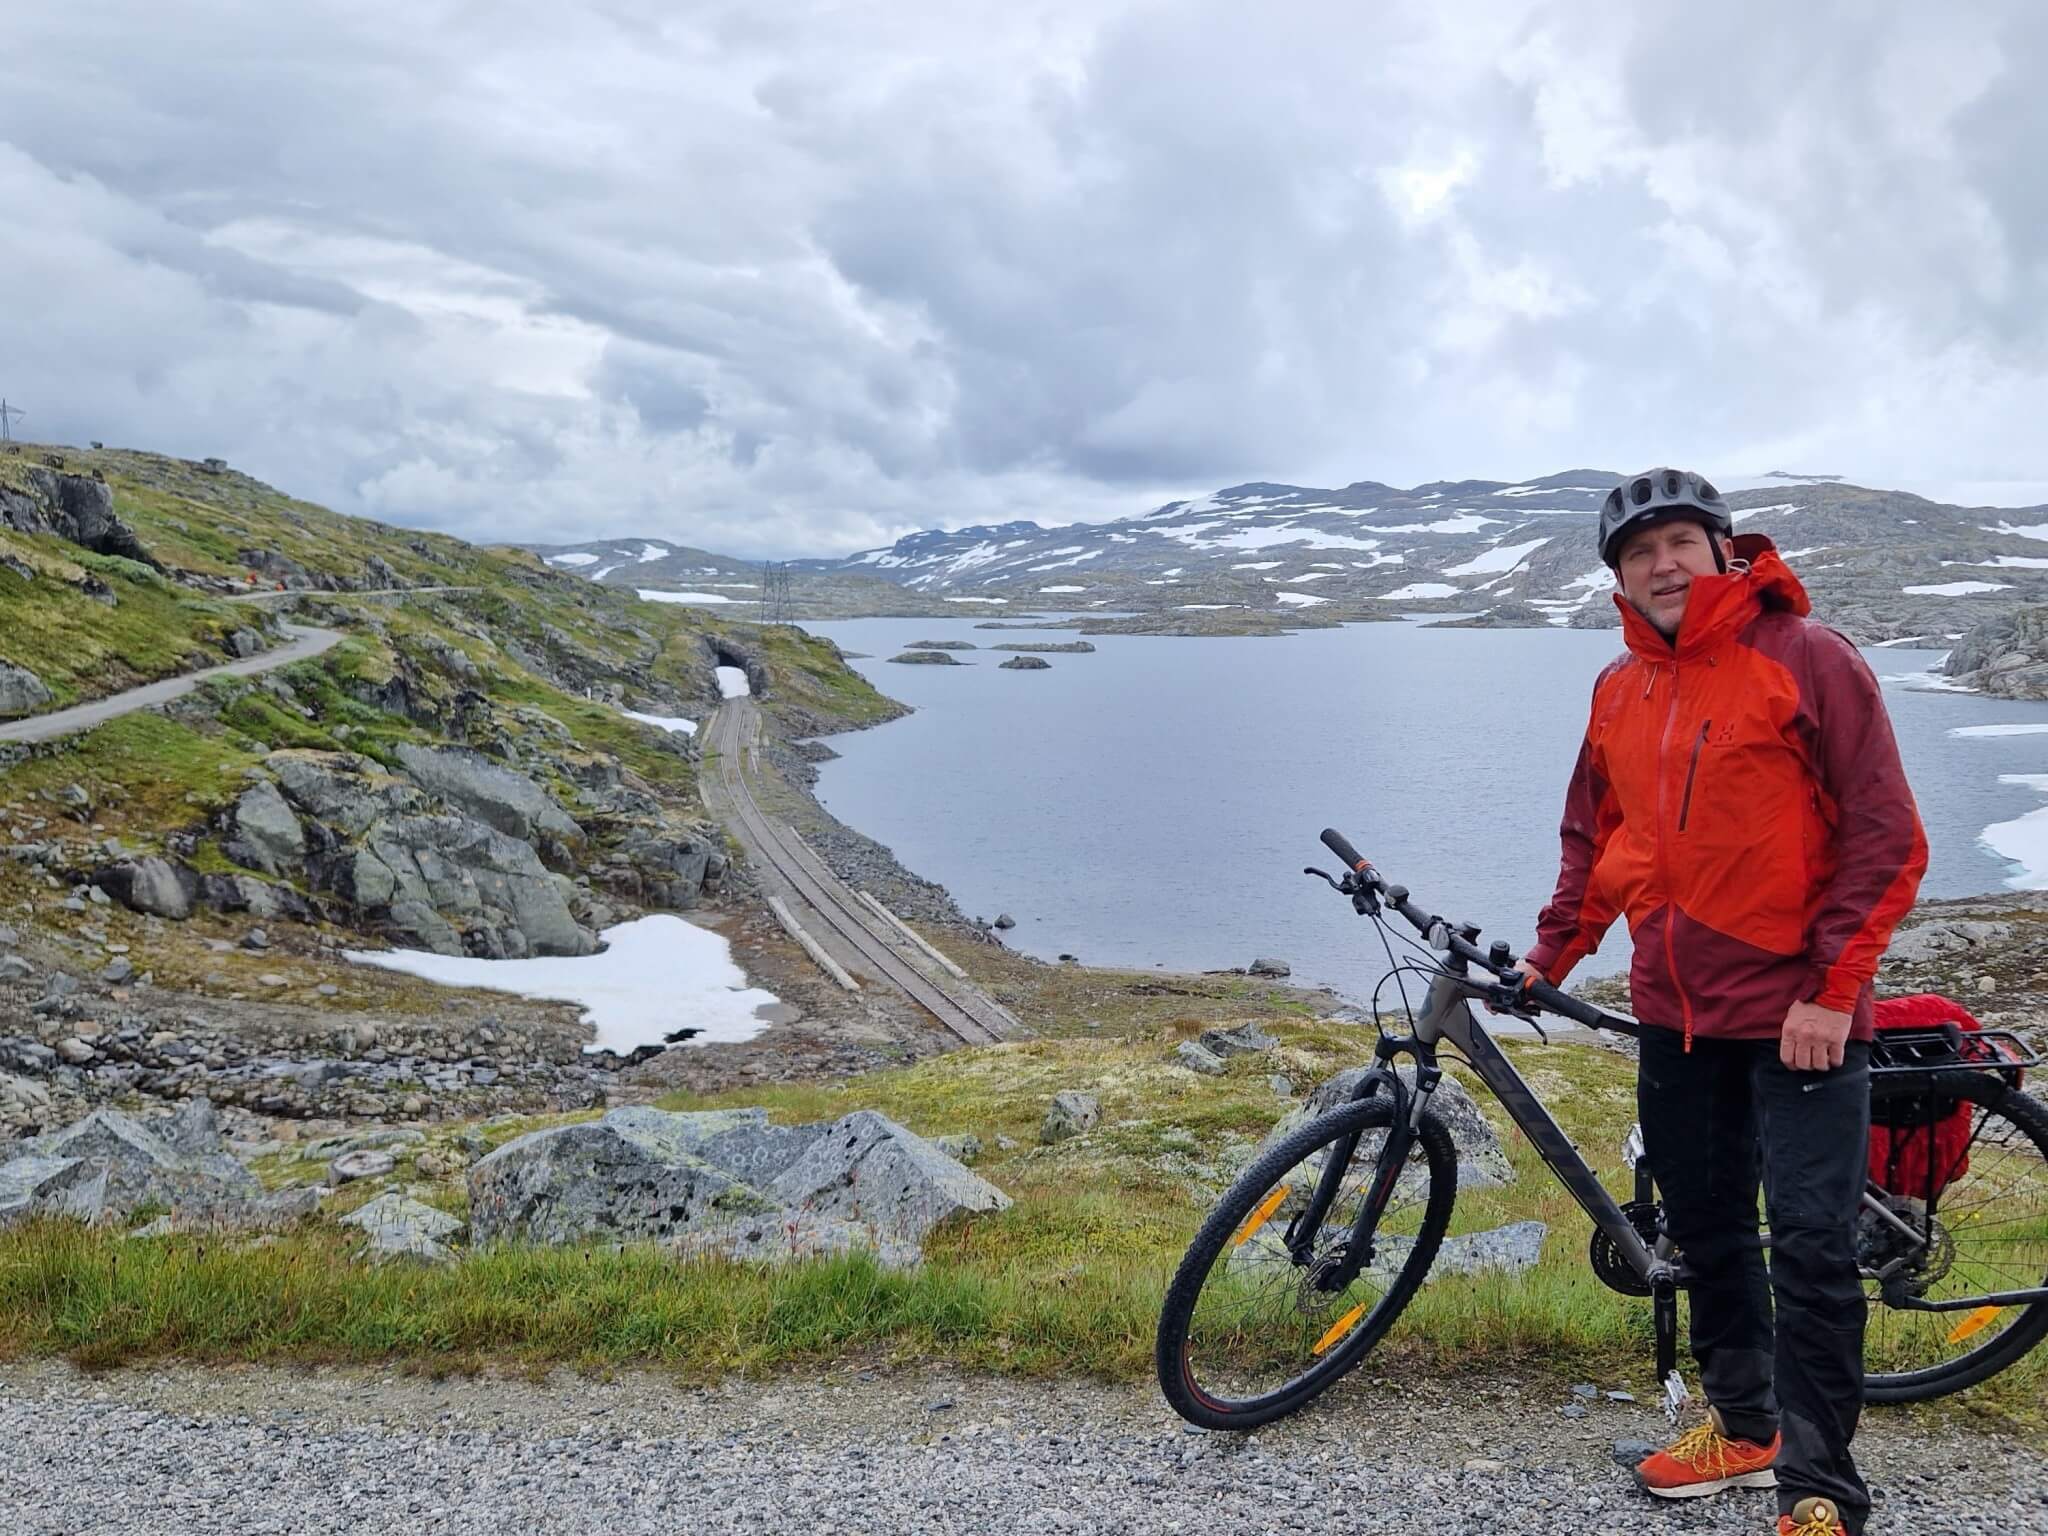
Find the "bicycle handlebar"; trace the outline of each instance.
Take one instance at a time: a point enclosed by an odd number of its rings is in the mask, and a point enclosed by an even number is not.
[[[1541,978],[1523,976],[1515,967],[1516,957],[1502,945],[1495,949],[1505,960],[1471,942],[1478,928],[1462,930],[1441,917],[1423,912],[1412,903],[1405,887],[1391,885],[1340,831],[1327,827],[1321,834],[1321,842],[1347,864],[1353,891],[1369,891],[1377,904],[1390,908],[1411,924],[1427,943],[1493,975],[1501,984],[1514,987],[1519,1000],[1582,1025],[1632,1035],[1640,1032],[1636,1022],[1570,996]]]

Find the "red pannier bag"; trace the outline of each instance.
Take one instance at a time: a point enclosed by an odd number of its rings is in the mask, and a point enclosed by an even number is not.
[[[1900,1105],[1890,1124],[1872,1123],[1868,1166],[1873,1181],[1895,1195],[1924,1200],[1930,1194],[1929,1157],[1932,1151],[1935,1176],[1931,1192],[1938,1196],[1947,1184],[1967,1171],[1972,1119],[1972,1101],[1958,1099],[1934,1121],[1931,1137],[1925,1118],[1915,1118],[1915,1112],[1924,1102]],[[1876,1001],[1874,1025],[1879,1035],[1893,1031],[1932,1030],[1953,1022],[1967,1035],[1981,1031],[1981,1023],[1956,1001],[1936,994],[1916,994]],[[2003,1057],[1989,1041],[1973,1043],[1987,1060]]]

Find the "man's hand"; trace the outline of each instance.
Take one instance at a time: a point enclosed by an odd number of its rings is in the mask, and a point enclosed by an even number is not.
[[[1786,1067],[1799,1071],[1820,1071],[1842,1066],[1845,1056],[1844,1047],[1853,1026],[1852,1014],[1823,1008],[1811,1002],[1795,1002],[1788,1011],[1781,1035],[1781,1060]]]

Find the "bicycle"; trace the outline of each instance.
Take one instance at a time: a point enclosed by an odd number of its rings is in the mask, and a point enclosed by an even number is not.
[[[1303,1124],[1256,1158],[1203,1222],[1166,1291],[1156,1341],[1156,1373],[1167,1400],[1185,1420],[1210,1429],[1249,1430],[1299,1409],[1352,1370],[1383,1337],[1422,1284],[1451,1221],[1458,1157],[1447,1124],[1430,1106],[1442,1078],[1439,1043],[1454,1046],[1594,1224],[1588,1261],[1604,1285],[1652,1301],[1656,1374],[1674,1422],[1689,1397],[1678,1367],[1678,1295],[1690,1284],[1683,1257],[1665,1233],[1638,1127],[1623,1144],[1635,1186],[1626,1204],[1611,1195],[1472,1010],[1473,1001],[1541,1028],[1542,1014],[1634,1037],[1644,1027],[1521,974],[1505,941],[1479,948],[1480,928],[1422,912],[1333,829],[1321,839],[1347,866],[1341,879],[1309,867],[1377,926],[1393,961],[1388,911],[1415,927],[1426,961],[1392,965],[1428,977],[1429,989],[1405,1036],[1381,1028],[1373,1063],[1346,1102]],[[2010,1030],[1970,1034],[1951,1026],[1883,1035],[1872,1050],[1873,1123],[1886,1128],[1886,1183],[1869,1180],[1858,1219],[1858,1257],[1872,1309],[1866,1336],[1866,1396],[1872,1403],[1927,1399],[1971,1386],[2019,1361],[2048,1333],[2048,1110],[2021,1089],[2021,1075],[2039,1056]]]

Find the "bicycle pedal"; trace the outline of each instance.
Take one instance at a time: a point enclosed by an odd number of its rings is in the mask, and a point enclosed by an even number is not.
[[[1663,1384],[1664,1407],[1669,1421],[1675,1425],[1690,1402],[1691,1396],[1680,1372],[1675,1369],[1668,1373]]]

